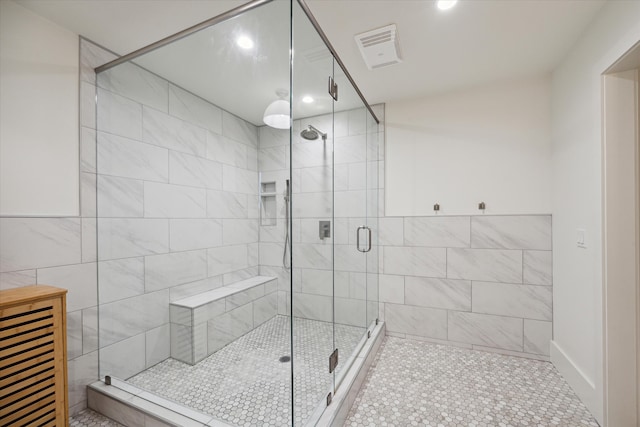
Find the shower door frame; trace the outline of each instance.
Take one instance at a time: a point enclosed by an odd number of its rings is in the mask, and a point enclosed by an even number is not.
[[[364,105],[378,125],[381,122],[353,79],[348,70],[340,58],[337,52],[322,29],[318,22],[313,15],[305,0],[295,0],[301,7],[319,35],[320,36],[331,53],[335,61],[345,74],[346,77],[362,101]]]

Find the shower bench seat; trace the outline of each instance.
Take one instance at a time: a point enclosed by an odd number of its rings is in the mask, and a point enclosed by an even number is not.
[[[277,277],[257,276],[178,300],[170,303],[170,329],[171,357],[189,364],[195,364],[273,317],[277,314]]]

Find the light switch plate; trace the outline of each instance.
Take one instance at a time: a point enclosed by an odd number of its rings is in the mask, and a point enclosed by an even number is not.
[[[577,229],[576,243],[579,248],[586,248],[585,238],[586,230],[584,229]]]

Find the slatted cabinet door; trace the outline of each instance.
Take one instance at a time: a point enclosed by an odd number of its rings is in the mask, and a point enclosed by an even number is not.
[[[67,290],[46,286],[35,286],[0,292],[0,427],[11,426],[68,426],[68,410],[67,397],[65,295]]]

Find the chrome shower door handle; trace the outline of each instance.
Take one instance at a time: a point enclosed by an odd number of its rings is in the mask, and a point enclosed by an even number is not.
[[[370,251],[371,249],[371,244],[372,246],[371,240],[372,232],[370,227],[362,225],[357,228],[356,237],[357,237],[356,242],[356,247],[359,252],[365,253]],[[360,246],[360,231],[363,230],[367,230],[368,234],[367,243],[367,248],[365,249],[361,249]]]
[[[372,247],[372,232],[371,228],[367,226],[366,228],[368,232],[368,247],[366,251],[364,252],[370,252],[370,251]]]
[[[364,226],[360,226],[357,228],[356,235],[356,249],[360,252],[366,252],[366,250],[361,250],[360,247],[360,231],[365,229],[368,227]]]

